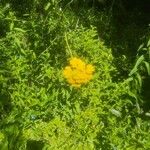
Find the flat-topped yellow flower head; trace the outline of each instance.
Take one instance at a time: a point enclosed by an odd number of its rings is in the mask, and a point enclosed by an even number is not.
[[[81,85],[86,83],[90,81],[92,78],[94,70],[94,66],[90,64],[86,64],[85,62],[78,58],[74,57],[70,59],[69,64],[70,62],[69,66],[66,66],[63,71],[63,74],[66,79],[67,79],[68,83],[75,87],[80,87]]]
[[[85,64],[82,60],[75,57],[74,56],[71,60],[70,58],[70,66],[75,69],[81,70],[85,69]]]

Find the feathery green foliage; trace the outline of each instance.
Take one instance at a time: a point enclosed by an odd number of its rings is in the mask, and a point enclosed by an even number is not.
[[[20,1],[16,0],[8,3],[2,2],[0,9],[0,27],[1,31],[0,40],[0,117],[0,150],[32,150],[36,149],[43,150],[133,150],[149,150],[150,144],[149,123],[141,117],[145,113],[142,107],[140,92],[142,88],[142,77],[144,73],[150,74],[150,66],[149,62],[150,58],[150,46],[149,41],[145,50],[144,46],[140,47],[138,56],[135,65],[127,78],[118,77],[118,69],[114,62],[116,58],[113,54],[113,49],[106,45],[98,31],[102,31],[106,22],[108,28],[107,15],[105,18],[104,13],[97,13],[101,19],[100,22],[91,7],[87,13],[85,20],[73,10],[77,6],[72,6],[73,3],[77,4],[76,1],[68,1],[55,0],[42,2],[38,0],[21,3]],[[79,57],[95,66],[95,71],[93,79],[87,84],[75,89],[65,81],[62,71],[71,56]],[[102,33],[106,40],[110,38],[108,34]],[[82,7],[80,13],[85,14]],[[101,23],[98,30],[97,22]]]

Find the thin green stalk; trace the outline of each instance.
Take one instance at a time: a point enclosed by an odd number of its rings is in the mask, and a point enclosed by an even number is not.
[[[69,45],[66,32],[65,33],[65,39],[68,51],[68,52],[71,57],[73,57],[72,52]]]

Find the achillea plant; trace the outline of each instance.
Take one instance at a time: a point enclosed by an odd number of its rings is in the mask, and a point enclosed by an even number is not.
[[[74,57],[70,59],[70,65],[65,67],[63,71],[63,74],[66,79],[67,79],[68,83],[72,85],[74,87],[80,87],[81,85],[86,83],[92,79],[93,74],[94,70],[94,66],[93,66],[90,64],[86,64],[85,62],[78,58]]]

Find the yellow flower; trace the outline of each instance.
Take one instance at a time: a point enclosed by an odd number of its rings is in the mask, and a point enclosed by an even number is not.
[[[81,85],[86,83],[92,79],[92,77],[94,70],[94,66],[90,65],[92,64],[87,64],[80,59],[75,57],[74,57],[70,59],[70,66],[66,66],[63,71],[63,74],[66,79],[67,79],[68,83],[72,85],[74,87],[78,87],[78,89]]]
[[[86,73],[88,74],[92,74],[94,71],[94,66],[93,66],[90,64],[89,63],[86,67]]]
[[[72,72],[72,70],[70,66],[69,66],[65,67],[65,68],[63,72],[64,76],[67,78],[71,76]]]
[[[81,60],[75,57],[70,60],[70,65],[71,67],[76,69],[83,70],[85,67],[85,63]]]

